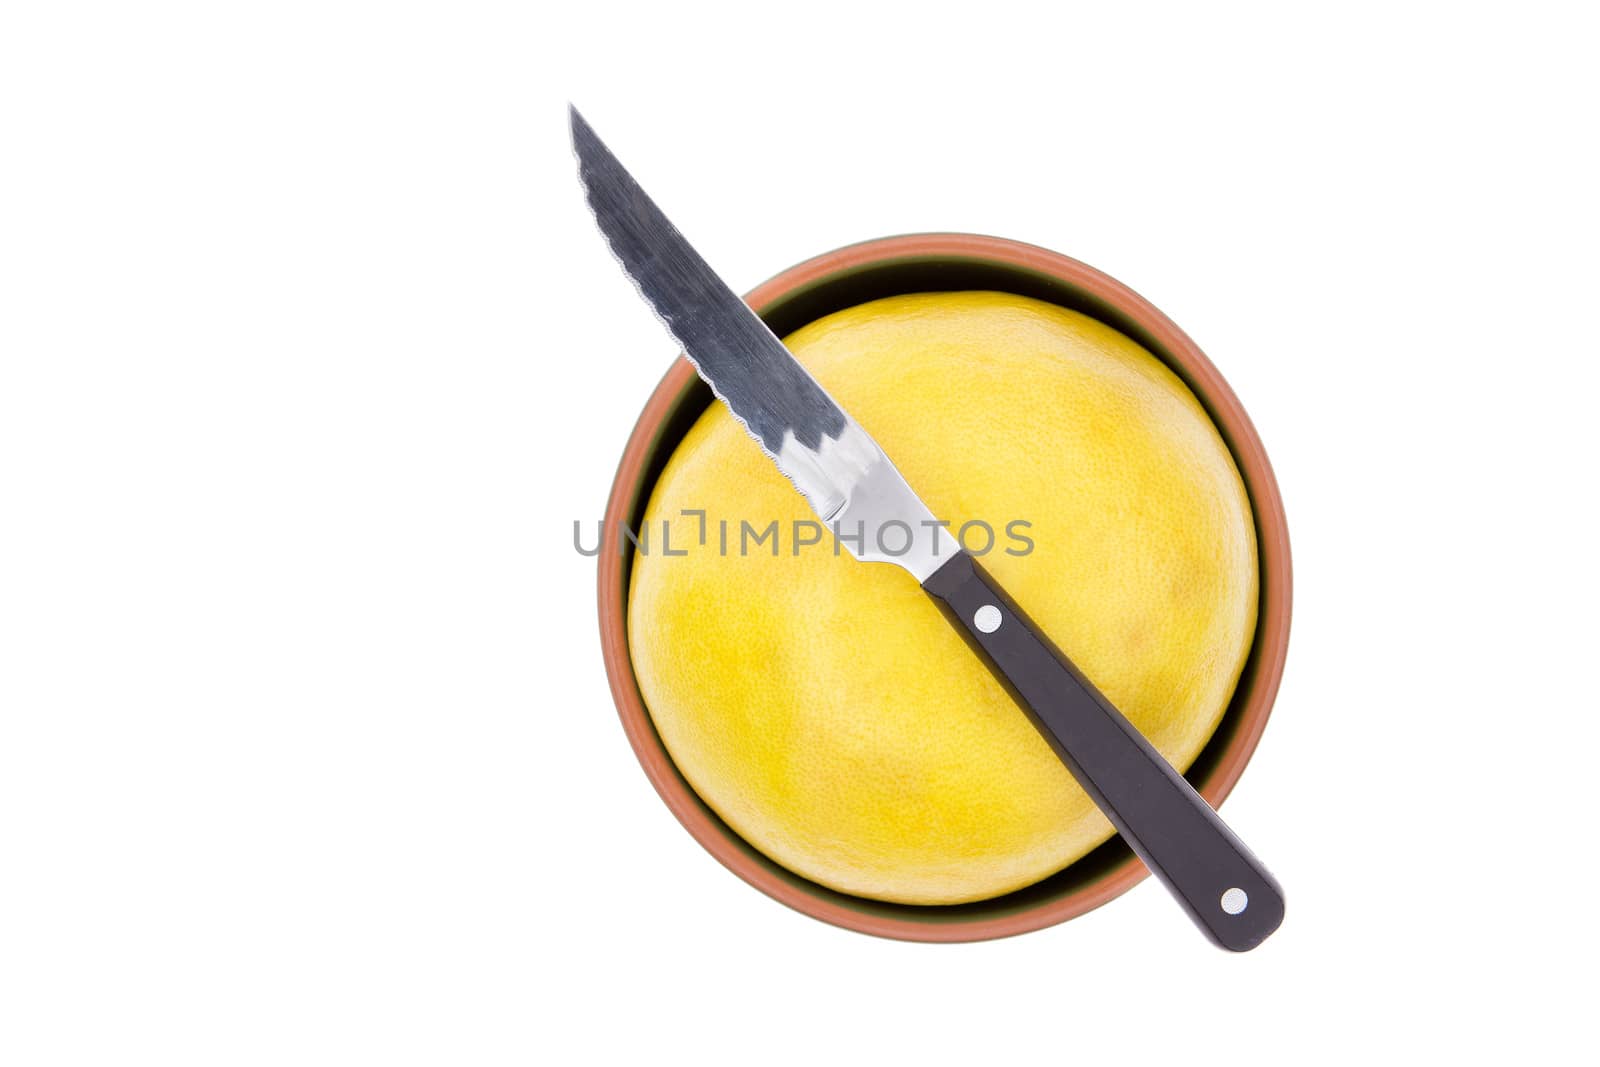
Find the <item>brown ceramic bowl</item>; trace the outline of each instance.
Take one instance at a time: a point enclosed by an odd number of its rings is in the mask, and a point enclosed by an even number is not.
[[[1058,304],[1090,315],[1140,342],[1180,376],[1205,406],[1231,449],[1251,499],[1259,548],[1260,601],[1255,639],[1232,700],[1215,734],[1186,777],[1213,806],[1228,796],[1258,743],[1278,688],[1286,656],[1291,604],[1291,568],[1285,516],[1272,469],[1258,436],[1236,396],[1201,350],[1159,310],[1121,283],[1078,261],[1040,248],[999,238],[962,234],[921,234],[873,240],[832,251],[795,266],[755,289],[746,299],[780,336],[832,312],[885,296],[926,291],[980,289],[1008,291]],[[950,906],[900,905],[865,899],[833,891],[777,865],[736,834],[702,801],[677,770],[652,724],[632,671],[626,624],[631,554],[621,551],[620,527],[635,528],[666,458],[714,397],[682,357],[673,364],[645,406],[624,451],[608,501],[598,572],[599,617],[606,670],[625,731],[646,773],[670,809],[697,840],[734,873],[773,898],[817,919],[864,933],[916,941],[947,942],[988,939],[1033,931],[1080,915],[1127,891],[1149,873],[1116,837],[1068,867],[1029,887],[986,901]]]

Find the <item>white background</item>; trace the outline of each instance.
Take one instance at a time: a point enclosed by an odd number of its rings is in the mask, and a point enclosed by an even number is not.
[[[1476,1056],[1566,1062],[1592,1057],[1594,919],[1596,258],[1594,36],[1579,5],[1138,8],[1124,5],[739,5],[713,11],[456,4],[75,5],[7,4],[0,46],[0,1063],[33,1064],[752,1062],[1291,1062]],[[660,805],[627,746],[604,684],[594,614],[594,563],[573,553],[571,520],[597,518],[628,428],[674,351],[604,251],[580,202],[563,126],[572,98],[737,289],[834,245],[895,232],[951,228],[1017,237],[1074,255],[1133,285],[1200,341],[1251,411],[1281,477],[1296,555],[1296,612],[1288,671],[1267,735],[1225,813],[1287,887],[1288,922],[1260,951],[1237,958],[1209,947],[1154,883],[1068,925],[1004,942],[950,947],[890,943],[830,928],[774,904],[717,866]]]

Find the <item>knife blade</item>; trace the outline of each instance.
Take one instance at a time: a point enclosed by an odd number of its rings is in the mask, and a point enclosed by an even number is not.
[[[570,109],[571,135],[582,185],[594,217],[618,262],[716,395],[858,560],[898,564],[913,576],[1002,684],[1134,851],[1214,942],[1235,952],[1254,948],[1279,926],[1285,910],[1279,884],[1190,785],[1035,624],[933,515],[873,439],[837,404],[748,306],[721,280],[652,201],[574,107]]]
[[[914,493],[878,445],[835,402],[760,319],[714,273],[602,143],[575,108],[570,117],[580,176],[597,222],[620,264],[716,395],[806,499],[823,524],[851,535],[841,541],[859,560],[895,562],[922,582],[960,550],[956,540]],[[887,541],[881,537],[889,523],[901,523]]]

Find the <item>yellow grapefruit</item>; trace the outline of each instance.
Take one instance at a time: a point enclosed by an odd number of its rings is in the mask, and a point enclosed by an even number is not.
[[[1030,884],[1081,858],[1112,830],[1019,709],[907,573],[892,565],[859,563],[827,537],[813,546],[807,505],[720,403],[698,420],[671,456],[646,507],[649,551],[635,555],[628,618],[632,661],[645,703],[673,761],[700,796],[740,835],[785,868],[845,893],[906,904],[948,904],[990,898]],[[1217,728],[1250,648],[1258,605],[1256,548],[1247,495],[1228,449],[1196,398],[1164,364],[1127,337],[1075,311],[1004,293],[966,292],[900,296],[854,307],[810,324],[786,339],[792,351],[881,445],[936,515],[968,530],[969,548],[984,549],[986,527],[995,537],[982,562],[1044,630],[1176,767],[1187,768]]]

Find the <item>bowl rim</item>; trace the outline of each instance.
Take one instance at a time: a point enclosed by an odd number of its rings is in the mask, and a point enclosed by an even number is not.
[[[1072,257],[1008,238],[943,231],[876,238],[824,252],[783,271],[749,292],[745,300],[758,311],[843,274],[907,259],[979,262],[1039,274],[1108,306],[1136,324],[1197,395],[1220,428],[1246,484],[1255,518],[1261,593],[1253,648],[1222,724],[1232,733],[1196,789],[1215,807],[1229,795],[1259,743],[1279,688],[1286,659],[1292,602],[1292,572],[1286,518],[1273,469],[1254,426],[1230,386],[1196,344],[1163,313],[1128,286]],[[708,852],[747,883],[798,912],[840,927],[882,937],[923,942],[966,942],[1011,936],[1048,927],[1083,914],[1123,894],[1149,874],[1132,853],[1089,882],[1019,909],[953,918],[930,905],[927,920],[908,918],[921,908],[902,905],[903,915],[861,910],[837,899],[840,895],[790,872],[779,874],[707,808],[677,770],[655,730],[633,674],[626,627],[626,559],[619,531],[629,520],[652,454],[659,448],[663,426],[698,378],[693,366],[680,353],[648,399],[625,446],[609,494],[602,525],[597,580],[602,655],[610,687],[626,736],[649,780],[675,817]]]

